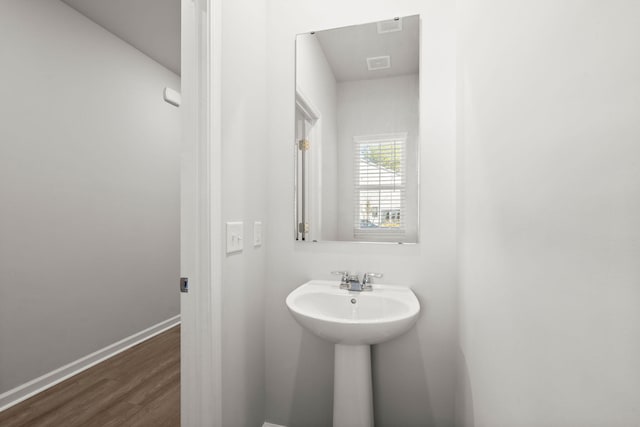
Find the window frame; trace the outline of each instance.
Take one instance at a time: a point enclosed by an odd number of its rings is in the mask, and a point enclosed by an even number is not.
[[[407,172],[408,136],[407,132],[397,132],[393,133],[376,134],[353,136],[353,177],[352,181],[353,191],[353,236],[355,240],[369,240],[375,236],[377,240],[395,241],[404,239],[407,234],[407,181]],[[360,185],[361,177],[361,147],[365,144],[377,144],[392,143],[396,144],[400,142],[402,149],[400,179],[401,185],[394,184]],[[363,190],[370,191],[399,190],[400,190],[400,205],[399,209],[400,221],[399,227],[380,227],[364,228],[360,227],[361,221],[360,215],[362,207],[360,200],[360,194]]]

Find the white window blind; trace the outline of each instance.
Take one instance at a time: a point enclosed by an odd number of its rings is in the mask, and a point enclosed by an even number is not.
[[[391,239],[403,236],[406,231],[405,216],[406,202],[406,133],[360,136],[354,137],[354,237],[359,238],[377,236]]]

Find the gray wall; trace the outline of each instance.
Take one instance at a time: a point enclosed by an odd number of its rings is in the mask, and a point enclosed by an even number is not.
[[[602,426],[623,427],[640,425],[640,49],[640,3],[622,0],[610,1],[515,2],[491,0],[480,3],[468,2],[462,7],[460,45],[465,61],[460,78],[460,166],[460,283],[461,343],[460,425],[482,427]]]
[[[222,130],[222,221],[244,221],[244,249],[242,253],[223,255],[222,274],[222,298],[223,302],[222,321],[222,421],[224,426],[261,426],[264,420],[265,397],[264,332],[264,298],[266,286],[265,259],[269,241],[265,235],[263,246],[253,247],[253,224],[257,219],[263,222],[263,237],[269,224],[267,217],[267,164],[266,73],[266,1],[226,0],[222,2]]]
[[[60,2],[43,0],[3,0],[0,16],[1,87],[0,134],[0,393],[8,390],[180,313],[176,287],[179,265],[179,155],[180,119],[178,110],[162,101],[162,90],[166,85],[178,89],[180,78]]]
[[[450,426],[453,421],[453,397],[455,378],[455,350],[457,325],[455,265],[455,3],[441,0],[357,1],[295,1],[273,0],[269,2],[268,38],[268,116],[269,122],[268,143],[269,215],[266,290],[266,417],[269,422],[290,426],[330,426],[332,417],[333,345],[303,330],[288,313],[284,301],[289,292],[309,279],[335,278],[328,273],[336,269],[384,272],[384,282],[411,286],[420,299],[423,312],[415,328],[402,337],[374,348],[373,359],[376,426]],[[421,138],[422,150],[420,244],[399,246],[346,243],[296,244],[293,239],[293,175],[291,143],[294,139],[294,43],[296,33],[366,22],[418,13],[422,14]]]

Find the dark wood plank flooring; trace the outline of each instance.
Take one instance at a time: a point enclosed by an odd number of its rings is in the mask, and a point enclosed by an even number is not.
[[[0,427],[42,427],[46,426],[83,427],[124,427],[157,426],[176,427],[180,425],[180,327],[176,326],[97,365],[43,392],[0,413]]]

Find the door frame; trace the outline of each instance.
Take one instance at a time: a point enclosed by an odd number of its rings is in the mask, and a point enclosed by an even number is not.
[[[189,291],[181,294],[181,426],[186,427],[198,427],[203,426],[222,427],[221,380],[222,373],[221,354],[221,284],[222,280],[221,171],[221,69],[220,65],[221,45],[221,0],[181,0],[181,84],[182,100],[181,191],[181,252],[180,273],[182,277],[188,277]]]

